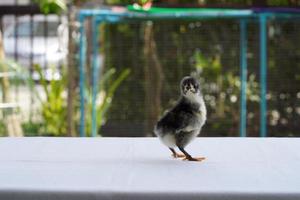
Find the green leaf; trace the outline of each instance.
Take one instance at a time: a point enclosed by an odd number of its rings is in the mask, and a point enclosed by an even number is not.
[[[67,9],[66,4],[67,3],[63,0],[34,0],[34,2],[38,4],[41,10],[44,14],[55,13],[59,13],[66,10]]]
[[[97,122],[98,126],[101,126],[102,124],[103,119],[109,108],[111,104],[113,96],[116,90],[120,85],[128,76],[130,73],[130,69],[126,69],[121,72],[121,73],[113,82],[108,89],[107,94],[104,99],[103,102],[103,103],[98,109],[98,118]]]

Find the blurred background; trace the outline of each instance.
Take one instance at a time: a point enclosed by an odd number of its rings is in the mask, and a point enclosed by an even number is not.
[[[132,21],[128,23],[104,24],[98,27],[101,32],[99,58],[104,67],[99,73],[100,80],[97,98],[97,132],[99,136],[125,137],[130,136],[140,137],[153,135],[152,130],[156,121],[164,112],[175,104],[179,96],[179,82],[185,75],[192,75],[199,78],[208,110],[208,120],[200,136],[239,136],[240,108],[240,31],[239,22],[233,19],[195,20],[174,20],[163,21]],[[79,136],[78,52],[79,44],[79,29],[81,25],[86,27],[87,35],[91,35],[91,20],[86,20],[86,24],[79,24],[76,17],[79,10],[83,8],[119,8],[137,3],[141,6],[149,4],[162,7],[182,7],[233,8],[242,9],[254,7],[288,7],[299,8],[300,0],[228,0],[224,1],[206,0],[131,1],[127,0],[70,1],[56,0],[31,1],[27,0],[0,0],[0,77],[1,81],[0,120],[0,136]],[[267,118],[268,136],[293,137],[300,137],[300,19],[279,20],[270,20],[267,26],[268,33]],[[248,22],[248,45],[247,132],[247,136],[259,136],[259,91],[259,25],[255,22]],[[87,89],[86,106],[86,132],[90,136],[91,128],[91,88],[91,76],[87,76],[85,84]],[[92,56],[91,39],[87,37],[87,56]],[[91,62],[88,58],[85,64],[87,74],[91,74]]]

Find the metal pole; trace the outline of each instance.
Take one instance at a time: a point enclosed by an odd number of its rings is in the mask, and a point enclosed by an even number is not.
[[[80,117],[79,132],[81,137],[84,137],[85,135],[85,90],[85,65],[85,40],[84,20],[84,16],[83,15],[79,13],[80,31],[79,46],[80,50],[79,55],[79,80],[80,100]]]
[[[241,88],[241,92],[240,111],[240,137],[246,137],[246,133],[247,113],[247,101],[246,97],[247,85],[247,23],[246,19],[241,19],[240,22],[240,74]]]
[[[98,49],[99,49],[98,43],[99,33],[98,29],[99,23],[96,18],[96,17],[93,18],[92,31],[92,49],[93,53],[92,62],[92,136],[95,137],[97,136],[97,111],[96,102],[98,90],[98,78],[100,66],[99,65],[99,53]]]
[[[263,14],[259,16],[260,30],[260,94],[261,98],[260,105],[260,136],[262,137],[266,137],[267,135],[267,126],[266,122],[267,114],[266,91],[267,85],[266,81],[267,69],[267,16]]]

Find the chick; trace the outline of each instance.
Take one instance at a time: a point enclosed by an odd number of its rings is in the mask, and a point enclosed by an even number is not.
[[[204,157],[193,157],[185,151],[185,147],[194,139],[200,134],[201,129],[205,123],[206,119],[207,112],[206,108],[200,88],[199,82],[195,78],[187,76],[183,78],[180,84],[181,95],[176,105],[161,118],[157,123],[154,129],[155,135],[159,138],[161,142],[165,145],[171,150],[173,157],[177,158],[180,157],[184,157],[184,160],[195,161],[201,161],[205,159]],[[179,154],[174,150],[175,146],[184,154]]]

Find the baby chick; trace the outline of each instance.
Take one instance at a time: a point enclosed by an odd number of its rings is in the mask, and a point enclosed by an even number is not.
[[[205,104],[200,89],[199,82],[195,78],[187,76],[183,78],[180,84],[181,91],[181,95],[176,105],[161,118],[157,123],[154,129],[154,132],[164,145],[165,145],[171,150],[172,154],[175,158],[184,157],[184,160],[195,161],[201,161],[205,159],[204,157],[200,157],[196,158],[187,153],[184,148],[194,139],[200,134],[201,129],[205,123],[207,113]],[[183,154],[179,154],[175,151],[174,147],[178,147]]]

